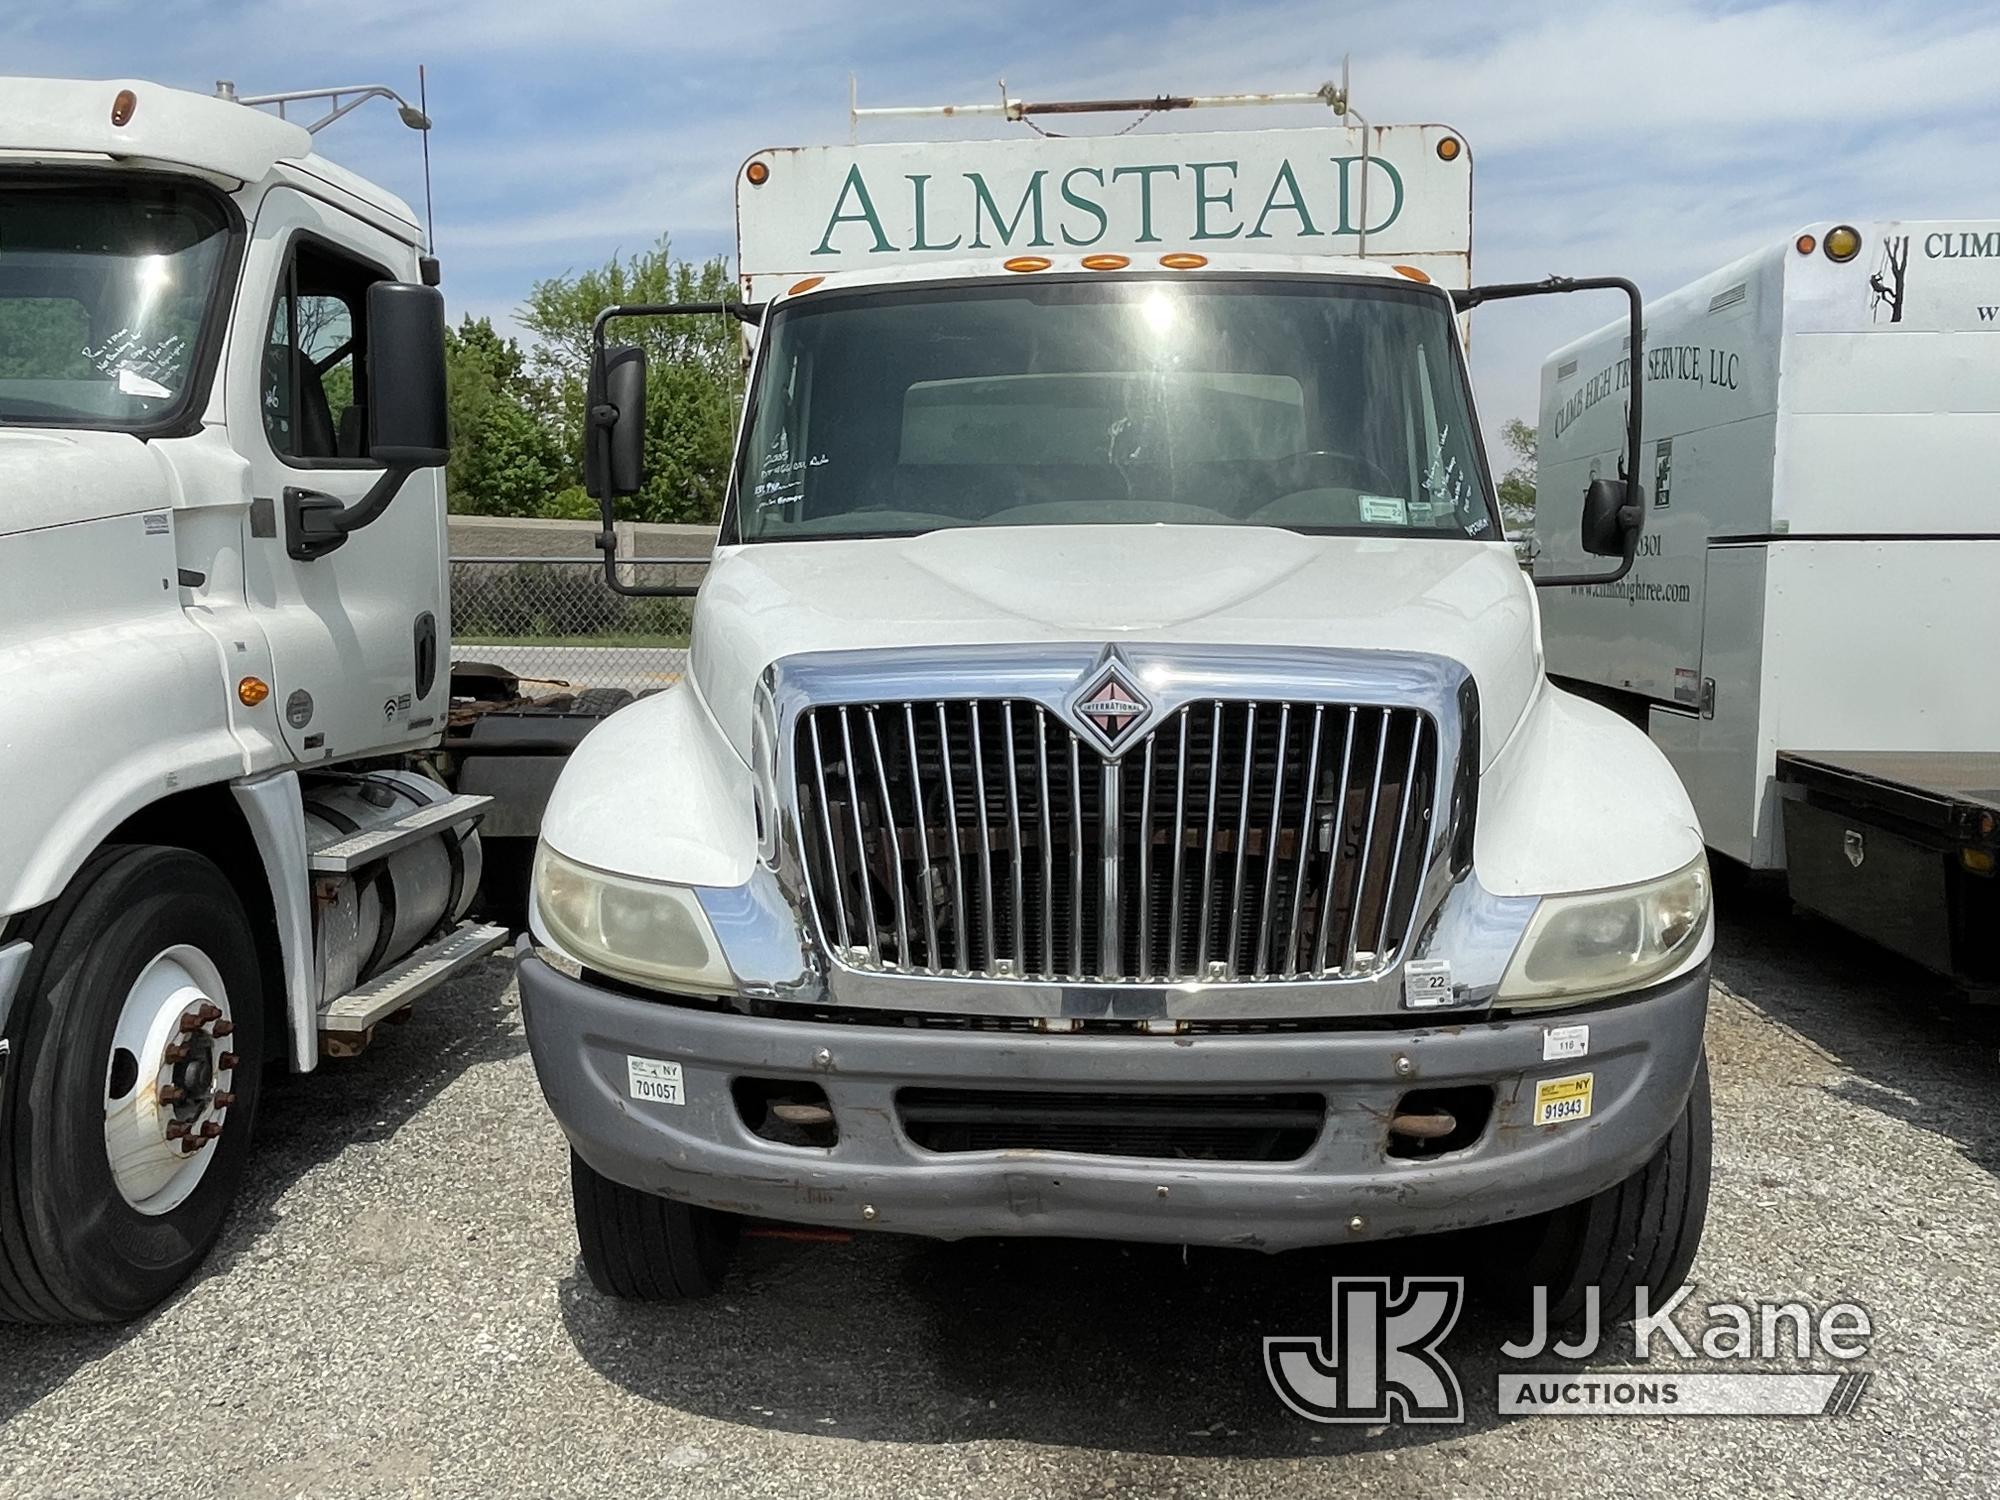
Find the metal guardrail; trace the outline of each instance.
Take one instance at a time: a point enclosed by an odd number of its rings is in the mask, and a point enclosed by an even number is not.
[[[453,557],[450,563],[453,662],[491,662],[521,676],[524,688],[624,689],[636,694],[668,687],[685,672],[693,598],[624,598],[606,587],[601,557]],[[632,582],[698,584],[706,574],[708,559],[621,558],[619,568]]]

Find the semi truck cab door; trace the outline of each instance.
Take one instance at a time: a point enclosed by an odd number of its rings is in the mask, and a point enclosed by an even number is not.
[[[364,496],[383,468],[369,457],[365,383],[367,286],[378,280],[408,278],[414,267],[414,248],[305,193],[280,187],[267,194],[252,233],[226,373],[227,417],[235,445],[250,463],[254,499],[245,550],[246,590],[271,643],[275,672],[272,695],[290,748],[301,760],[335,759],[417,745],[431,738],[444,712],[447,675],[436,670],[444,587],[444,529],[440,471],[418,471],[373,523],[354,532],[340,549],[310,560],[295,560],[286,551],[286,489],[313,491],[352,505]]]

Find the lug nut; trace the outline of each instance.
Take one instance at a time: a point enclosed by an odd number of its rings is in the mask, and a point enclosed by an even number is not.
[[[175,1064],[185,1061],[189,1054],[188,1049],[185,1045],[177,1044],[169,1044],[163,1048],[162,1055],[163,1061],[169,1064]]]
[[[162,1103],[178,1103],[186,1097],[185,1091],[182,1087],[175,1085],[163,1085],[156,1090],[156,1097]]]
[[[202,1121],[199,1130],[200,1137],[204,1140],[212,1140],[220,1134],[221,1126],[213,1120]]]
[[[165,1137],[170,1140],[186,1138],[190,1133],[190,1125],[186,1122],[177,1120],[168,1123],[165,1129]]]
[[[220,1019],[223,1014],[220,1008],[211,1002],[204,1002],[198,1008],[200,1020],[204,1023]]]
[[[179,1028],[182,1032],[189,1033],[200,1030],[202,1019],[196,1009],[192,1008],[183,1012],[179,1018]]]
[[[237,1053],[230,1051],[223,1051],[217,1059],[217,1066],[219,1070],[225,1071],[233,1069],[237,1066],[239,1059]]]
[[[215,1020],[213,1025],[210,1029],[213,1036],[219,1039],[232,1034],[235,1028],[233,1021],[226,1018]]]
[[[212,1097],[212,1103],[214,1107],[220,1109],[229,1107],[235,1104],[237,1096],[233,1091],[216,1091]]]

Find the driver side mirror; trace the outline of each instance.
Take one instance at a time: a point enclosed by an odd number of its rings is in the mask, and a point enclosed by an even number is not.
[[[1625,480],[1600,478],[1592,479],[1585,492],[1581,525],[1581,546],[1591,556],[1622,557],[1626,555],[1628,533],[1639,526],[1641,517],[1629,498],[1629,486]]]
[[[368,346],[366,376],[370,458],[393,468],[415,469],[441,466],[447,461],[449,449],[446,413],[444,297],[436,288],[413,283],[382,281],[371,284],[367,293]]]
[[[642,489],[645,477],[644,446],[646,423],[646,358],[644,350],[634,344],[609,347],[593,369],[587,398],[588,428],[585,457],[585,479],[587,494],[607,503],[606,524],[610,524],[608,502],[615,497],[632,495]]]

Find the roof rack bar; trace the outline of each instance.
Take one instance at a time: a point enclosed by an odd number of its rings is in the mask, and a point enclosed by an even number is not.
[[[998,118],[1018,122],[1037,116],[1164,112],[1173,110],[1270,106],[1325,105],[1344,118],[1349,111],[1349,63],[1344,57],[1340,82],[1328,81],[1309,91],[1252,92],[1199,95],[1161,95],[1138,98],[1032,101],[1007,95],[1004,79],[1000,84],[1000,100],[990,103],[860,107],[855,80],[850,75],[850,123],[855,130],[865,120],[953,117]]]

